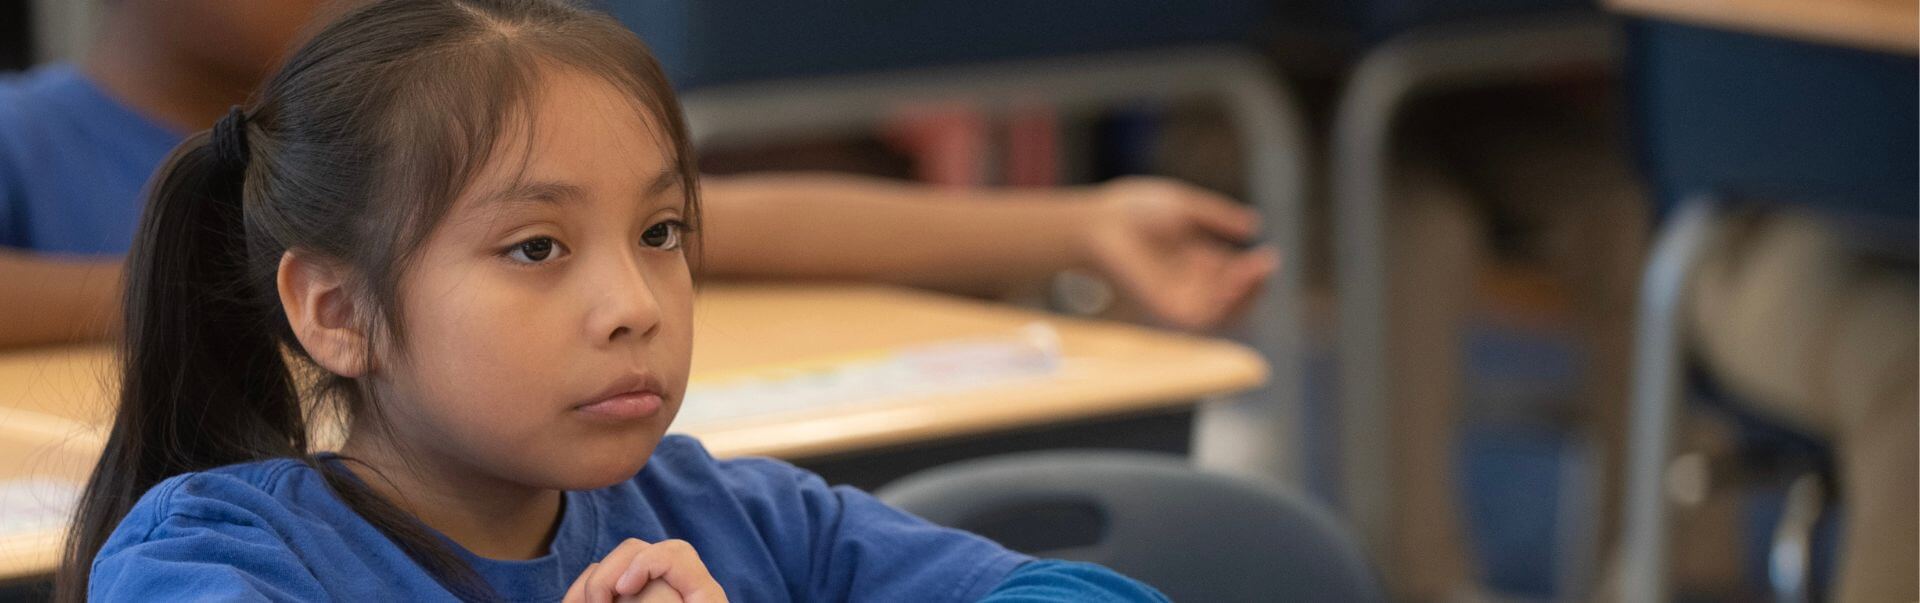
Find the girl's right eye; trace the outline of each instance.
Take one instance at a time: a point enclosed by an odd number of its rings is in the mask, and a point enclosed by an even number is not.
[[[564,247],[557,241],[549,237],[536,237],[516,244],[507,250],[506,254],[509,259],[524,264],[536,264],[545,262],[555,257],[557,253],[563,253]]]

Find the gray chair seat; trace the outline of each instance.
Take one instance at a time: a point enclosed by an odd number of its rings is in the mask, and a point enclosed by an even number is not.
[[[1152,585],[1176,601],[1283,601],[1370,602],[1385,600],[1378,581],[1355,542],[1329,511],[1299,495],[1276,486],[1198,470],[1172,455],[1120,451],[1065,451],[1015,454],[947,465],[904,478],[877,493],[882,500],[933,522],[978,533],[1026,554],[1098,563]]]

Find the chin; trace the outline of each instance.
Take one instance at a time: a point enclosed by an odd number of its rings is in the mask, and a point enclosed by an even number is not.
[[[603,488],[631,479],[643,469],[662,438],[662,434],[652,433],[643,438],[634,437],[612,438],[585,446],[575,447],[565,459],[558,462],[554,475],[560,482],[555,488],[566,490],[591,490]]]

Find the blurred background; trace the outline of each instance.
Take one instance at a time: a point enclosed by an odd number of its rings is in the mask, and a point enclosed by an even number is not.
[[[1255,347],[1271,365],[1272,383],[1251,395],[1201,411],[1185,450],[1202,467],[1286,484],[1333,508],[1396,600],[1884,600],[1913,599],[1916,566],[1914,358],[1916,4],[1907,0],[1621,0],[1598,6],[1590,0],[822,0],[809,2],[617,0],[599,2],[655,49],[683,96],[707,174],[829,170],[911,181],[942,189],[1073,186],[1144,174],[1183,180],[1255,207],[1284,264],[1242,321],[1215,332]],[[109,7],[99,0],[0,0],[0,71],[82,60]],[[1054,311],[1136,321],[1146,318],[1098,278],[1063,274],[1047,287],[1001,300]]]

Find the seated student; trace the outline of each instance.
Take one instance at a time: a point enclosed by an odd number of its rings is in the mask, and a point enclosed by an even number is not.
[[[443,599],[769,601],[1165,600],[1152,589],[1094,565],[1030,559],[973,535],[933,525],[775,460],[715,460],[692,438],[663,435],[683,402],[690,361],[694,269],[704,224],[698,179],[675,97],[643,44],[609,18],[547,0],[389,0],[363,5],[317,33],[254,98],[178,148],[160,171],[129,262],[123,397],[105,451],[86,488],[56,594],[65,600],[438,600]],[[341,405],[352,427],[337,454],[309,449],[300,400],[304,393]]]
[[[1241,251],[1228,244],[1253,237],[1256,215],[1235,203],[1187,185],[1161,179],[1123,179],[1098,187],[953,193],[853,176],[761,175],[706,180],[707,209],[717,225],[706,234],[705,272],[714,276],[805,277],[876,280],[970,294],[994,293],[1032,285],[1065,268],[1090,269],[1108,278],[1149,313],[1174,327],[1203,328],[1220,323],[1256,291],[1277,262],[1271,249]],[[53,65],[0,81],[0,307],[19,310],[0,318],[0,347],[102,337],[111,330],[120,263],[140,212],[139,191],[153,170],[186,133],[209,127],[228,106],[244,101],[309,25],[328,18],[317,0],[287,0],[265,3],[194,0],[120,0],[108,5],[104,27],[82,67]]]

